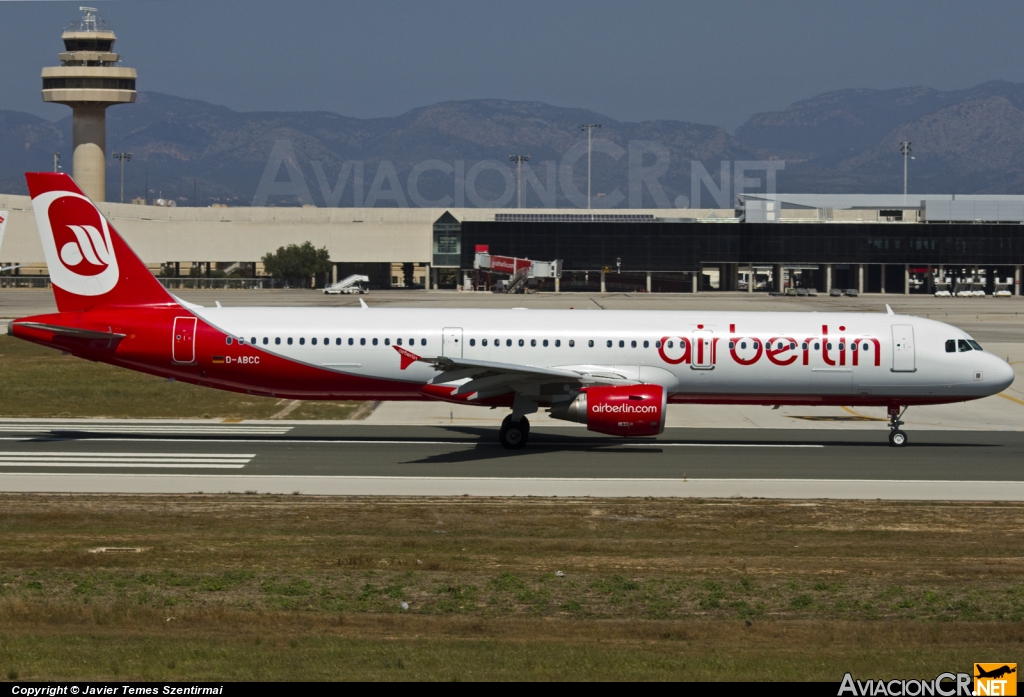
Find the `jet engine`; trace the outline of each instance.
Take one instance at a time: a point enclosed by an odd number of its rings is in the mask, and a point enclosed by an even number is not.
[[[588,430],[616,436],[653,436],[661,433],[665,426],[667,391],[660,385],[643,384],[627,386],[608,386],[584,388],[574,401],[551,405],[550,417],[587,424]]]

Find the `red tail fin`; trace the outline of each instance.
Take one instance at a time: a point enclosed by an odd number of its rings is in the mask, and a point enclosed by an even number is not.
[[[93,204],[66,173],[25,173],[38,228],[59,312],[80,311],[103,306],[145,306],[175,304],[174,300]]]

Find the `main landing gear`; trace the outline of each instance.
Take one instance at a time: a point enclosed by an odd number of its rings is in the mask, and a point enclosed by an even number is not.
[[[904,424],[900,417],[907,411],[905,407],[901,413],[898,405],[888,407],[889,425],[890,430],[889,439],[890,445],[894,447],[902,447],[906,445],[908,441],[907,435],[898,428]]]
[[[530,427],[528,419],[524,416],[521,416],[517,419],[511,414],[504,419],[499,432],[499,442],[505,449],[514,450],[522,449],[528,441]]]

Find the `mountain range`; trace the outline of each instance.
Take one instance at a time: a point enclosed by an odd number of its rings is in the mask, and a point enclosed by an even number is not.
[[[594,132],[592,187],[596,206],[729,206],[728,185],[720,192],[722,162],[776,162],[778,191],[808,193],[901,193],[904,162],[899,150],[900,141],[912,141],[909,183],[910,193],[1024,194],[1024,83],[989,82],[967,90],[942,91],[921,87],[885,90],[853,89],[835,91],[794,103],[785,110],[755,114],[732,134],[722,127],[678,121],[622,122],[590,111],[530,102],[479,100],[438,103],[389,118],[358,119],[327,112],[238,112],[222,106],[145,91],[133,105],[111,107],[107,113],[107,150],[134,153],[126,168],[126,199],[143,196],[147,181],[152,197],[174,198],[182,205],[221,203],[251,205],[277,143],[286,142],[283,164],[268,176],[277,181],[296,181],[296,167],[314,205],[354,205],[375,197],[378,205],[417,204],[408,187],[409,175],[419,162],[433,161],[434,168],[421,165],[416,190],[420,201],[459,197],[457,178],[470,177],[465,206],[497,200],[516,205],[508,185],[510,154],[530,154],[523,185],[523,206],[578,206],[586,190],[586,136],[579,125],[602,123]],[[52,169],[53,152],[61,152],[64,166],[70,169],[71,115],[54,123],[28,113],[0,110],[0,192],[26,194],[23,171]],[[119,167],[112,159],[108,167],[108,200],[119,197]],[[695,160],[708,173],[695,201],[691,178]],[[298,205],[303,196],[270,196],[270,205]],[[508,166],[506,173],[478,163],[491,160]],[[640,182],[640,167],[658,186]],[[362,170],[362,187],[355,187],[358,170]]]

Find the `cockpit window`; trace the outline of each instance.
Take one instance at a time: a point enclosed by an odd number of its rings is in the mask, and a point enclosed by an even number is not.
[[[956,353],[956,340],[950,339],[951,340],[946,340],[945,345],[945,351],[948,353]]]
[[[973,340],[968,340],[968,343],[974,350],[981,351],[983,350],[979,343]]]
[[[972,351],[972,348],[967,340],[960,339],[958,342],[958,348],[960,352]]]

